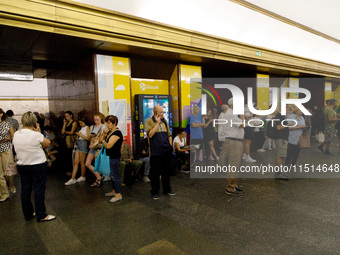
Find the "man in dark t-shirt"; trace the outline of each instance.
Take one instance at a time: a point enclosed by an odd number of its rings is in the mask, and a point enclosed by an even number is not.
[[[151,195],[154,200],[159,200],[160,180],[160,175],[162,178],[163,194],[171,195],[175,195],[171,188],[170,183],[170,174],[172,162],[171,163],[173,150],[172,143],[172,136],[167,122],[164,118],[164,109],[160,105],[156,105],[153,110],[154,114],[151,118],[147,119],[145,123],[145,130],[147,134],[149,142],[150,164],[150,171],[149,178],[151,181]]]

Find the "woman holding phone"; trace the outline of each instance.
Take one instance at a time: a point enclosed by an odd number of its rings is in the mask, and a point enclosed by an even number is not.
[[[70,176],[72,175],[71,171],[68,170],[71,169],[72,165],[72,155],[73,147],[68,147],[66,143],[66,137],[74,135],[75,132],[77,127],[77,123],[73,120],[73,114],[71,111],[67,111],[64,116],[65,116],[64,120],[63,121],[64,123],[61,132],[64,137],[62,144],[62,151],[65,164],[64,166],[67,171],[66,175]]]
[[[100,187],[102,184],[103,180],[100,174],[100,173],[94,171],[94,167],[92,163],[95,158],[95,154],[97,153],[97,149],[94,149],[98,146],[99,142],[99,137],[98,140],[92,144],[89,145],[89,152],[87,156],[85,166],[93,173],[96,178],[96,181],[90,186],[94,188],[96,187]],[[105,121],[105,116],[101,113],[96,113],[94,116],[94,123],[95,124],[90,127],[90,140],[96,137],[96,136],[100,136],[105,127],[104,123]]]
[[[113,189],[111,192],[104,194],[107,196],[114,196],[109,202],[116,202],[122,199],[121,190],[121,183],[119,175],[119,165],[121,154],[121,149],[123,140],[123,136],[121,132],[117,127],[118,123],[118,119],[115,115],[110,115],[105,118],[106,128],[104,129],[100,138],[100,143],[101,141],[106,149],[106,153],[110,158],[110,172],[113,185]]]

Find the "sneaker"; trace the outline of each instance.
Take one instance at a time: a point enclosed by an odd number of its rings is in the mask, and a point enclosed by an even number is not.
[[[112,179],[108,176],[104,175],[103,180],[103,182],[109,181]]]
[[[242,189],[242,188],[238,186],[237,188],[236,186],[236,190],[242,193],[244,193],[244,189]]]
[[[119,196],[121,197],[115,198],[114,197],[109,201],[112,203],[116,202],[120,200],[122,200],[122,195]]]
[[[87,179],[86,178],[81,176],[77,179],[76,180],[77,183],[83,182]]]
[[[219,157],[217,156],[216,156],[216,161],[220,162],[219,161]]]
[[[335,154],[332,154],[329,150],[325,150],[324,154],[325,153],[327,155],[333,156]]]
[[[190,168],[189,170],[186,166],[184,169],[183,167],[180,171],[184,173],[190,173]]]
[[[323,152],[324,152],[323,145],[318,146],[317,148]]]
[[[243,153],[242,158],[244,161],[247,157],[247,155]]]
[[[248,156],[245,161],[248,163],[255,163],[256,161],[257,160],[253,159],[249,156]]]
[[[288,176],[285,175],[280,172],[276,173],[275,174],[275,178],[281,180],[288,181],[289,180]]]
[[[177,194],[171,190],[169,192],[163,193],[169,195],[170,196],[174,196]]]
[[[210,161],[214,161],[214,159],[211,155],[209,158]]]
[[[150,181],[149,177],[146,175],[144,176],[143,177],[143,181],[147,183],[151,182]]]
[[[269,150],[272,150],[272,148],[269,148]]]
[[[73,179],[71,179],[64,184],[67,186],[72,185],[77,183],[77,181]]]
[[[256,150],[259,152],[265,152],[267,150],[261,149]]]
[[[9,191],[14,194],[15,192],[16,194],[16,188],[17,187],[13,186],[9,188]]]
[[[227,190],[224,192],[228,195],[233,196],[242,196],[242,192],[241,192],[236,189],[234,192],[231,192]]]
[[[159,200],[159,198],[160,198],[158,194],[153,194],[152,197],[153,200]]]

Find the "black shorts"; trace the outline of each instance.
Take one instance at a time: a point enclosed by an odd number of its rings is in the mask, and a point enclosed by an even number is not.
[[[256,128],[250,127],[245,127],[244,132],[244,139],[247,140],[253,140],[254,138],[254,129]]]

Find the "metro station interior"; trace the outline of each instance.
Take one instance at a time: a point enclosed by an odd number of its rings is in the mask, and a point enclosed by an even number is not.
[[[25,111],[53,112],[57,115],[70,109],[76,115],[85,110],[90,116],[99,111],[107,115],[116,111],[109,106],[115,101],[124,103],[126,114],[125,124],[127,142],[133,150],[139,137],[143,137],[143,130],[139,135],[135,130],[136,121],[134,96],[139,94],[172,95],[173,133],[187,125],[188,117],[184,110],[190,93],[184,90],[185,80],[192,78],[248,78],[250,83],[241,85],[243,92],[250,86],[259,93],[258,81],[261,75],[269,79],[266,89],[290,85],[291,80],[297,80],[298,87],[305,88],[311,92],[311,101],[305,105],[309,109],[315,105],[324,106],[326,100],[331,98],[340,99],[340,64],[310,58],[244,42],[153,20],[83,1],[57,0],[0,0],[0,87],[4,93],[0,100],[0,108],[13,110],[18,120]],[[111,183],[107,182],[100,189],[91,189],[88,182],[70,187],[63,186],[67,178],[62,171],[54,170],[49,173],[46,191],[46,205],[49,212],[57,215],[57,219],[49,223],[25,222],[21,212],[19,176],[15,178],[17,193],[11,195],[9,200],[0,204],[0,254],[209,254],[339,254],[339,179],[292,179],[286,182],[273,179],[245,179],[239,180],[246,190],[242,198],[227,197],[224,193],[225,179],[195,179],[184,173],[179,173],[170,178],[177,195],[173,197],[163,197],[157,202],[150,199],[149,184],[141,181],[123,188],[124,200],[114,205],[105,200],[104,193],[109,191]],[[244,15],[251,11],[270,19],[274,19],[305,32],[305,26],[297,27],[292,20],[242,0],[225,1],[247,10]],[[302,150],[299,159],[305,162],[336,164],[340,152],[335,143],[331,145],[336,157],[325,157],[317,149],[317,142],[313,141],[310,149]],[[34,85],[37,80],[44,80],[47,93],[43,99],[37,99]],[[274,163],[275,151],[269,151],[265,154],[255,154],[259,162]],[[19,83],[31,83],[30,91],[19,91],[10,96],[7,91]],[[311,28],[308,32],[336,44],[340,53],[339,38],[321,36]],[[221,98],[225,105],[228,100],[228,94]],[[266,100],[257,93],[256,101]],[[122,84],[124,91],[117,89]],[[148,86],[142,89],[141,83]]]

